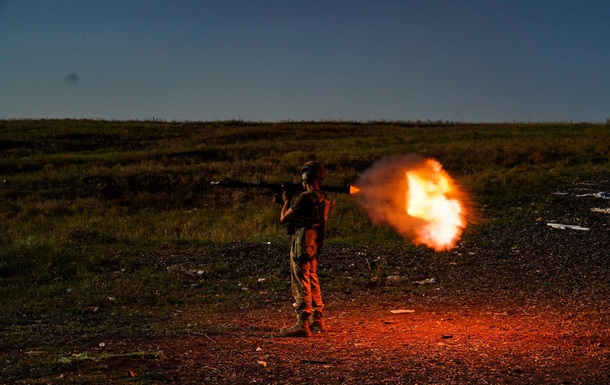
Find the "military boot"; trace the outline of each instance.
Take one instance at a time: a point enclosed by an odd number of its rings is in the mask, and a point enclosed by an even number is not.
[[[296,324],[289,328],[285,327],[280,329],[280,336],[285,337],[310,337],[311,333],[308,321],[307,322],[308,316],[307,318],[303,317],[299,317]]]
[[[310,326],[312,330],[321,332],[325,332],[329,329],[326,326],[321,312],[314,312],[313,316],[313,320]]]

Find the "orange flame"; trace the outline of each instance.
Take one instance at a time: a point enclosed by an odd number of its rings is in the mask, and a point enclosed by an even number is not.
[[[417,244],[423,244],[437,251],[449,250],[455,246],[460,238],[469,218],[470,201],[465,193],[463,193],[439,162],[433,159],[425,159],[412,154],[387,157],[377,162],[363,173],[356,183],[360,192],[352,196],[367,212],[373,223],[377,225],[386,223],[390,225],[401,235]]]
[[[452,179],[442,168],[441,163],[429,158],[421,167],[406,172],[406,177],[408,181],[408,188],[406,196],[406,209],[409,216],[422,219],[423,223],[415,228],[415,242],[424,244],[438,251],[451,249],[459,239],[466,224],[464,206],[457,197],[457,190]]]

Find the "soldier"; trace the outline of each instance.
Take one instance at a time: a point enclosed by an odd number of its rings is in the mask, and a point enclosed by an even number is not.
[[[317,274],[318,257],[324,237],[324,231],[329,212],[334,202],[330,202],[326,194],[319,189],[326,176],[326,172],[322,164],[316,161],[309,161],[302,166],[300,170],[302,184],[306,191],[297,196],[292,203],[291,197],[286,193],[282,194],[283,205],[280,216],[280,223],[288,224],[292,238],[290,254],[291,280],[292,292],[296,303],[297,323],[289,328],[285,327],[280,330],[280,335],[286,337],[311,337],[311,329],[322,332],[327,330],[323,317],[323,302]],[[309,322],[310,317],[312,317],[311,328]]]

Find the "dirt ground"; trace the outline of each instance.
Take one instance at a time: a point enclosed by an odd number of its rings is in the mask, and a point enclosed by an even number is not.
[[[216,332],[200,331],[194,326],[189,333],[174,337],[107,340],[102,348],[93,342],[81,348],[95,355],[110,354],[110,358],[94,360],[74,360],[65,364],[55,364],[52,374],[37,378],[31,377],[14,383],[165,383],[188,384],[329,384],[605,384],[610,383],[610,324],[606,310],[608,303],[604,300],[595,309],[575,309],[571,312],[560,311],[550,306],[540,309],[534,305],[524,307],[497,303],[490,307],[463,304],[435,303],[438,297],[424,303],[404,303],[398,298],[386,298],[381,305],[367,306],[366,301],[379,302],[374,298],[361,297],[351,303],[347,298],[336,298],[328,297],[330,303],[342,303],[341,308],[329,304],[328,318],[329,332],[315,334],[310,338],[282,338],[277,335],[279,327],[294,321],[288,311],[276,308],[218,316],[202,320],[201,329],[208,330],[204,325],[221,327]],[[121,356],[126,352],[150,352],[145,356]],[[393,314],[391,310],[409,310],[401,314]]]
[[[390,255],[391,251],[329,246],[320,268],[335,275],[354,270],[354,260],[390,264],[398,272],[407,272],[419,279],[435,278],[431,284],[417,285],[412,282],[389,282],[386,277],[361,277],[346,290],[325,291],[329,332],[315,334],[310,338],[280,338],[278,328],[294,323],[289,294],[269,297],[259,306],[217,313],[186,311],[175,315],[195,320],[185,332],[174,335],[151,335],[137,339],[115,336],[103,342],[70,337],[78,345],[74,352],[88,352],[98,359],[72,359],[11,378],[10,383],[33,384],[171,383],[177,384],[605,384],[610,383],[610,257],[609,214],[591,208],[608,209],[608,201],[594,196],[577,197],[580,193],[600,189],[575,186],[550,198],[544,208],[506,208],[522,212],[517,225],[495,226],[473,238],[466,234],[457,251],[441,254]],[[286,254],[285,246],[234,244],[216,252],[225,253],[227,258],[244,250],[264,262],[252,265],[252,275],[261,274],[271,261],[264,261],[265,256]],[[17,346],[11,351],[0,352],[0,358],[8,362],[11,354],[31,357],[32,367],[36,366],[47,348],[43,344]],[[576,224],[590,230],[555,229],[546,223]]]

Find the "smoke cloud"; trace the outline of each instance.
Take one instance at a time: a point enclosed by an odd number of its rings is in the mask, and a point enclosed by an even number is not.
[[[396,155],[383,158],[375,163],[360,176],[355,184],[361,191],[353,196],[360,206],[364,208],[374,225],[390,224],[401,236],[411,239],[415,238],[415,227],[422,225],[422,220],[408,215],[406,211],[406,199],[405,195],[408,185],[405,173],[424,164],[426,159],[418,155],[410,154],[408,155]]]
[[[365,209],[374,225],[390,224],[401,236],[411,240],[415,245],[423,244],[437,251],[447,251],[455,246],[468,222],[473,220],[473,206],[468,196],[443,168],[439,162],[431,158],[423,158],[417,155],[399,155],[383,158],[365,171],[355,184],[361,191],[353,196],[359,204]]]

